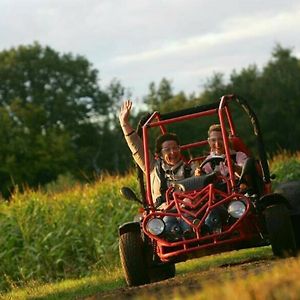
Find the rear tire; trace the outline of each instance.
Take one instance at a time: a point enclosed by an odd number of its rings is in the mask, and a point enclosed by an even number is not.
[[[283,195],[288,201],[291,206],[290,214],[294,231],[295,238],[298,251],[300,250],[300,182],[299,180],[297,181],[292,181],[284,183],[279,184],[275,191],[276,192]]]
[[[279,184],[276,188],[275,193],[278,193],[282,195],[287,199],[289,204],[291,207],[291,213],[294,214],[300,214],[300,181],[289,181],[291,182],[287,182]]]
[[[129,286],[136,286],[145,284],[150,282],[148,274],[148,268],[145,253],[145,246],[143,241],[139,232],[126,232],[120,236],[119,241],[119,251],[122,265],[125,276],[126,281]]]
[[[300,215],[298,214],[296,215],[291,215],[291,219],[293,227],[295,238],[297,249],[298,253],[300,250]]]
[[[267,230],[269,234],[269,237],[273,252],[275,256],[281,257],[296,256],[297,251],[296,250],[296,245],[295,238],[290,216],[288,210],[284,204],[276,204],[266,208],[264,214],[265,212],[265,217]]]

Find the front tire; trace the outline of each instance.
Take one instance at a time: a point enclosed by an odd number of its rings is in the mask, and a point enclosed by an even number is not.
[[[291,221],[289,213],[287,207],[283,204],[277,204],[270,206],[265,209],[265,215],[266,225],[269,236],[270,241],[274,255],[280,257],[296,256],[297,251],[296,250],[296,245],[295,238]]]
[[[119,250],[121,261],[122,266],[128,286],[136,286],[145,284],[150,282],[148,274],[148,269],[147,262],[145,254],[145,246],[141,236],[140,232],[126,232],[120,236],[119,241]]]
[[[176,270],[175,265],[174,263],[167,263],[161,265],[155,266],[149,269],[150,279],[151,282],[156,282],[164,280],[175,277]]]

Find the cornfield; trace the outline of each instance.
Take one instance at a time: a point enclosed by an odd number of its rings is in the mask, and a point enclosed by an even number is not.
[[[123,178],[108,176],[92,185],[81,186],[77,185],[67,191],[61,193],[51,194],[39,191],[28,191],[24,194],[16,193],[9,203],[0,202],[0,290],[6,290],[15,286],[24,284],[30,280],[41,281],[51,281],[66,278],[82,277],[96,270],[113,267],[118,263],[118,225],[131,220],[137,211],[136,204],[122,198],[119,191],[122,186],[126,185],[136,189],[137,183],[133,175],[129,175]]]

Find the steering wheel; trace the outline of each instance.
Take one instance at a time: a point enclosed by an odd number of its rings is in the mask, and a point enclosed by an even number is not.
[[[204,172],[203,167],[209,163],[211,163],[211,166],[213,171],[211,174],[215,173],[216,175],[214,182],[215,185],[218,189],[223,190],[226,192],[230,191],[229,190],[229,181],[228,177],[225,176],[218,172],[217,175],[214,171],[215,167],[221,163],[219,162],[225,162],[226,158],[225,155],[220,155],[222,156],[213,156],[206,159],[202,162],[199,168]]]
[[[202,163],[201,162],[200,168],[203,172],[203,167],[209,163],[211,163],[212,167],[212,169],[216,168],[214,167],[220,164],[220,162],[224,162],[226,158],[224,155],[220,155],[222,156],[214,156],[206,158]]]

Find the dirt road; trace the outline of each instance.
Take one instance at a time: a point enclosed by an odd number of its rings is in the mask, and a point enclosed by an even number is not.
[[[83,299],[88,300],[98,300],[102,299],[109,300],[133,299],[138,296],[144,299],[166,299],[170,298],[170,294],[182,295],[183,298],[187,293],[190,295],[194,292],[200,291],[203,285],[211,281],[215,284],[219,282],[226,281],[234,278],[246,276],[250,274],[257,274],[267,270],[280,262],[280,260],[270,259],[263,259],[265,260],[260,260],[249,262],[240,263],[235,265],[222,265],[218,267],[212,268],[206,271],[198,271],[196,270],[192,272],[176,275],[174,278],[160,282],[137,287],[130,287],[122,288],[107,292],[100,293]]]

